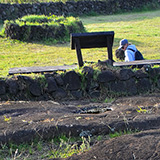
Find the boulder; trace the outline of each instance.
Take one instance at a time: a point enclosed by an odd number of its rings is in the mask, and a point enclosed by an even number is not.
[[[116,75],[117,76],[119,80],[127,80],[134,76],[134,72],[130,69],[119,69],[121,70],[117,70]]]
[[[40,85],[38,82],[35,81],[29,85],[29,90],[32,95],[36,97],[40,96],[42,93]]]
[[[6,84],[4,80],[0,80],[0,95],[4,95],[6,92]]]
[[[113,73],[114,72],[108,71],[104,71],[99,74],[97,80],[98,78],[98,82],[103,83],[113,81],[117,78],[116,77]]]
[[[47,85],[47,89],[48,93],[51,93],[57,90],[58,88],[57,84],[54,78],[53,77],[50,77],[46,78],[48,86]]]
[[[68,91],[69,90],[77,90],[81,88],[81,81],[79,75],[74,71],[71,71],[67,72],[64,76],[63,81],[64,79],[64,83]]]

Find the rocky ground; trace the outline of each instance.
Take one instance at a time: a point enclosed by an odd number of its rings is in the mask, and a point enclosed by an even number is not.
[[[90,136],[106,134],[117,131],[129,129],[141,131],[141,132],[129,135],[126,135],[108,140],[104,140],[95,144],[88,152],[83,153],[80,155],[74,155],[68,158],[70,160],[81,160],[79,159],[90,160],[94,159],[103,160],[118,160],[122,159],[126,160],[135,159],[160,159],[160,97],[159,93],[154,95],[136,96],[120,98],[117,99],[111,103],[104,103],[92,102],[88,100],[70,101],[61,102],[49,101],[10,101],[0,103],[0,139],[1,143],[6,143],[11,141],[17,143],[27,142],[37,137],[45,139],[53,138],[55,135],[64,134],[72,136]]]

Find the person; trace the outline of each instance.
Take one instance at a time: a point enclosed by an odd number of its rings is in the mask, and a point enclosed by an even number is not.
[[[129,43],[127,39],[122,39],[120,42],[119,48],[117,49],[125,51],[124,52],[124,58],[125,62],[133,61],[138,60],[143,60],[144,59],[142,55],[137,49],[135,45]]]

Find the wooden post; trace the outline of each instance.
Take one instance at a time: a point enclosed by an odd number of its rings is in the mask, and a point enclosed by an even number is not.
[[[112,39],[111,41],[112,37],[110,36],[108,36],[107,39],[107,47],[108,55],[108,59],[113,61],[112,48],[112,43],[111,45]]]
[[[83,65],[83,60],[82,56],[80,43],[78,38],[75,38],[75,45],[77,56],[79,66],[82,67]]]

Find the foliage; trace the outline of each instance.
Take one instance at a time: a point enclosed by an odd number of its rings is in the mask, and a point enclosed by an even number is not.
[[[8,144],[10,145],[2,144],[1,143],[0,150],[0,159],[6,158],[7,159],[13,158],[14,159],[32,159],[32,157],[36,157],[38,159],[42,159],[61,158],[65,158],[71,156],[76,153],[81,153],[85,151],[90,149],[90,138],[87,139],[83,137],[82,138],[74,137],[69,137],[69,138],[64,135],[59,135],[61,136],[55,137],[55,138],[45,142],[46,141],[36,141],[38,140],[33,141],[30,143],[24,143],[17,145],[13,143]]]
[[[59,41],[69,41],[69,37],[70,33],[75,32],[73,33],[81,32],[85,32],[85,28],[84,28],[82,23],[78,18],[72,17],[57,16],[53,15],[49,16],[41,15],[28,15],[14,21],[11,20],[11,21],[6,20],[4,23],[4,27],[5,29],[4,34],[12,39],[14,39],[26,41],[52,41],[50,42]]]
[[[110,133],[109,136],[111,138],[119,137],[123,135],[136,133],[140,131],[136,130],[133,130],[127,129],[128,130],[121,131],[117,131],[113,133]]]
[[[103,101],[106,103],[110,103],[116,100],[114,99],[116,98],[108,98],[108,97]]]
[[[146,109],[142,109],[142,107],[138,106],[139,109],[135,110],[139,113],[146,113],[148,111]]]

